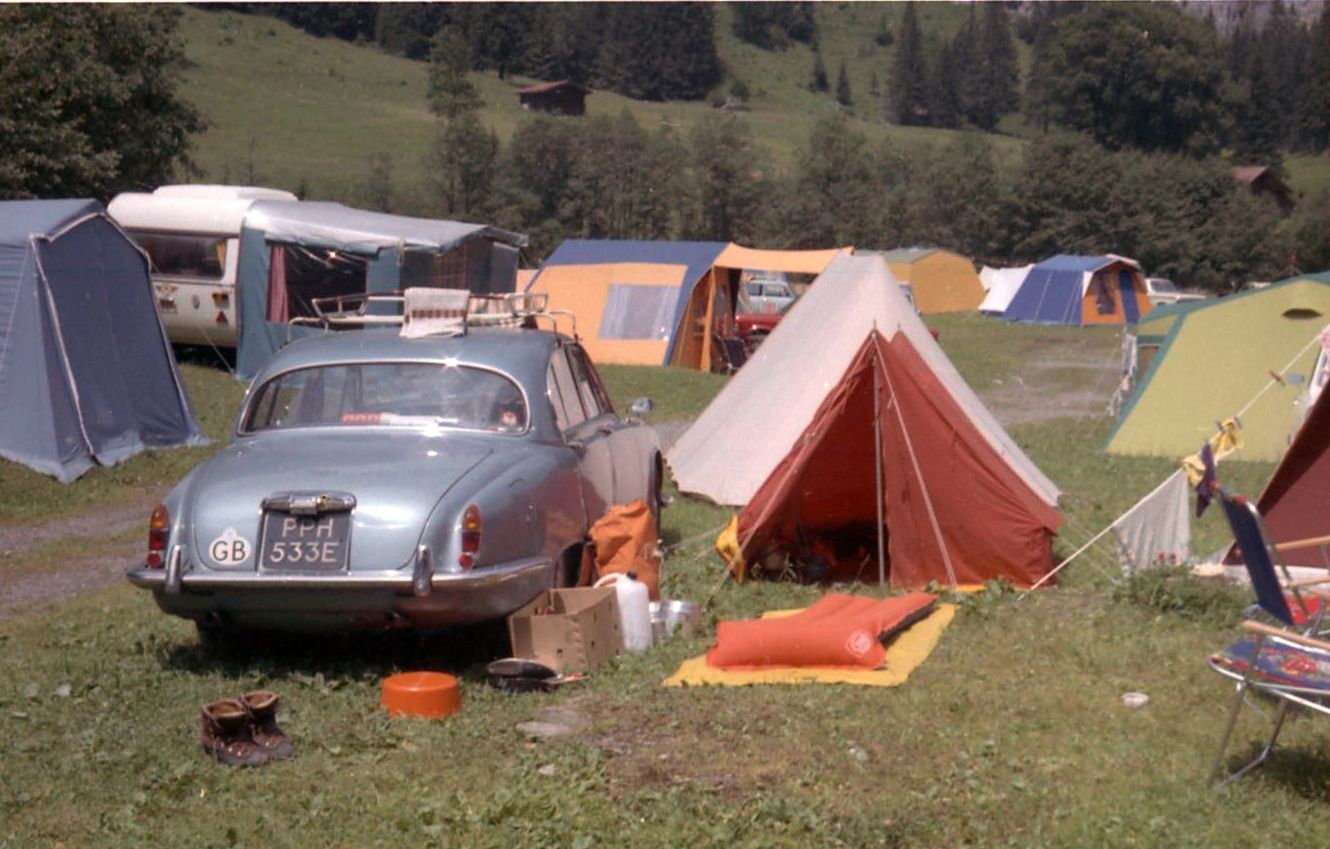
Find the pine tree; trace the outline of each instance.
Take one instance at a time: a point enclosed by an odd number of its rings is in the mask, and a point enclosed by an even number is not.
[[[1030,13],[1032,21],[1031,62],[1026,82],[1023,100],[1023,107],[1026,123],[1038,127],[1041,132],[1047,132],[1051,121],[1051,110],[1048,100],[1048,85],[1047,54],[1053,35],[1053,17],[1052,4],[1042,4],[1036,3]]]
[[[927,123],[928,100],[927,93],[927,71],[925,65],[922,36],[918,27],[915,4],[909,1],[905,7],[898,30],[896,41],[896,51],[888,87],[887,113],[897,124],[914,125]]]
[[[809,90],[816,92],[826,92],[829,88],[829,83],[825,67],[822,60],[820,53],[814,53],[814,62],[811,79],[809,85]]]
[[[468,77],[471,66],[470,51],[460,34],[454,28],[445,28],[435,35],[431,43],[428,83],[428,95],[431,112],[437,117],[451,119],[463,113],[478,109],[481,103],[478,93]]]
[[[1326,4],[1308,35],[1308,65],[1295,103],[1292,139],[1292,144],[1299,149],[1314,151],[1324,151],[1330,141],[1330,55],[1330,4]]]
[[[848,76],[846,64],[843,59],[839,67],[836,88],[836,99],[839,104],[846,107],[851,106],[853,101],[851,87]]]
[[[944,55],[934,71],[934,92],[938,100],[936,108],[942,112],[935,121],[935,125],[953,127],[968,123],[989,128],[993,122],[986,121],[988,108],[990,81],[988,77],[989,69],[981,48],[979,29],[975,5],[971,5],[965,22],[944,50]]]
[[[968,106],[965,98],[970,89],[964,77],[967,69],[965,46],[959,39],[946,43],[939,43],[937,38],[930,38],[928,54],[932,58],[927,64],[927,107],[924,123],[930,126],[954,128],[961,126],[965,119]]]
[[[698,239],[751,243],[756,237],[757,220],[763,195],[762,182],[754,162],[757,156],[747,124],[736,116],[726,116],[719,120],[708,118],[697,123],[691,137],[692,159],[697,207],[696,223],[690,228],[689,236]]]
[[[983,22],[979,32],[977,52],[984,71],[982,107],[970,118],[976,125],[990,131],[996,124],[999,117],[1018,108],[1020,104],[1018,59],[1006,9],[998,2],[984,4]]]
[[[469,110],[448,118],[441,118],[432,155],[437,195],[433,205],[442,216],[472,220],[483,220],[489,217],[492,207],[494,179],[500,146],[497,135],[483,128],[476,110]]]

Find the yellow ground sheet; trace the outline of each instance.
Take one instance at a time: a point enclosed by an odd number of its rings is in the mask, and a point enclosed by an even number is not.
[[[903,684],[914,670],[931,654],[945,629],[955,616],[957,606],[950,604],[939,604],[934,612],[898,635],[887,648],[885,663],[876,669],[820,668],[777,668],[728,671],[707,666],[704,655],[685,660],[674,674],[663,682],[665,686],[745,686],[755,684],[790,684],[837,683],[883,687],[891,687]],[[798,610],[765,612],[763,618],[791,615]]]

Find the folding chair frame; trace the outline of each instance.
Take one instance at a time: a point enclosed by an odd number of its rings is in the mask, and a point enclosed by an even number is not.
[[[1218,495],[1258,597],[1258,606],[1283,625],[1291,626],[1295,620],[1284,594],[1285,589],[1291,590],[1293,599],[1304,615],[1305,630],[1303,634],[1251,620],[1244,623],[1244,629],[1256,637],[1250,662],[1241,675],[1210,660],[1211,667],[1225,677],[1237,682],[1237,688],[1211,775],[1211,782],[1221,787],[1239,778],[1266,761],[1275,746],[1291,706],[1298,706],[1330,716],[1330,693],[1262,679],[1258,675],[1258,663],[1270,640],[1295,649],[1307,648],[1330,652],[1330,644],[1308,635],[1318,633],[1326,605],[1321,604],[1315,616],[1310,615],[1301,591],[1316,584],[1330,582],[1330,578],[1312,581],[1292,582],[1287,569],[1278,557],[1278,549],[1269,542],[1259,512],[1247,499],[1221,487]],[[1280,700],[1270,736],[1255,757],[1233,772],[1225,772],[1225,756],[1241,707],[1253,689]],[[1285,583],[1281,584],[1276,573],[1276,567],[1284,574]]]

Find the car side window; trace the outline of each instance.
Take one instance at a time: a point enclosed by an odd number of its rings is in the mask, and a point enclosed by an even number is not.
[[[577,350],[568,348],[568,353],[579,395],[589,418],[593,418],[600,415],[602,411],[587,373],[583,358]]]
[[[570,349],[570,353],[580,388],[585,396],[588,391],[591,395],[598,413],[614,412],[613,406],[602,380],[584,349],[579,346]]]
[[[548,381],[548,392],[555,409],[557,421],[561,430],[567,430],[585,421],[588,417],[581,403],[579,392],[563,348],[559,348],[555,351],[551,360]]]

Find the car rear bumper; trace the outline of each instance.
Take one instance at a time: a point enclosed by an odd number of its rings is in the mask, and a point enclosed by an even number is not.
[[[180,560],[174,553],[167,569],[133,568],[126,575],[131,584],[153,591],[154,599],[163,612],[195,620],[244,628],[290,630],[320,630],[354,628],[433,627],[486,621],[506,616],[552,585],[555,564],[546,557],[529,558],[461,573],[428,574],[428,570],[341,573],[333,575],[246,572],[186,571],[170,567]]]

